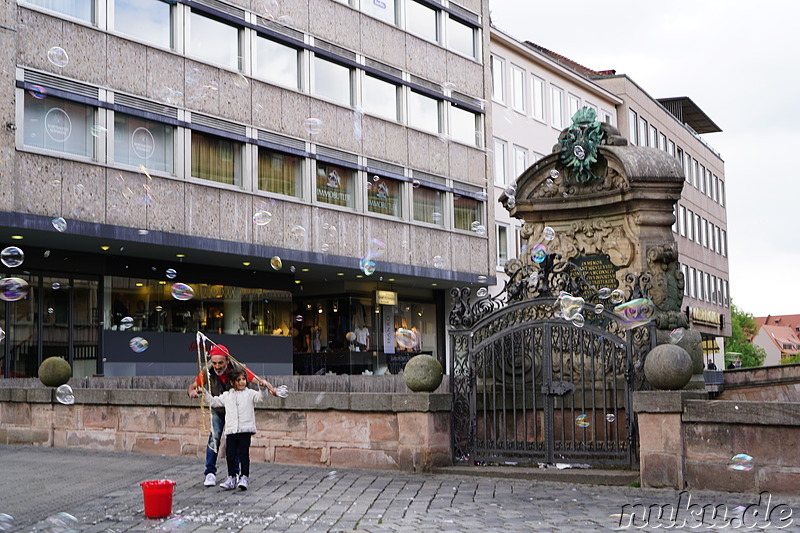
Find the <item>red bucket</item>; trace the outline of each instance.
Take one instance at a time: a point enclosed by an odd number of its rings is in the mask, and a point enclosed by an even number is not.
[[[144,481],[140,483],[143,491],[144,505],[144,512],[146,517],[151,518],[159,518],[168,517],[172,512],[172,504],[175,481],[164,479],[160,480]]]

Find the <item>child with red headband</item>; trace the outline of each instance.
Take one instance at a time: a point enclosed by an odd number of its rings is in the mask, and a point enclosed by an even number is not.
[[[268,382],[258,377],[245,366],[231,359],[231,354],[224,345],[214,345],[209,352],[209,365],[199,373],[189,386],[187,392],[190,398],[197,398],[206,384],[206,375],[209,379],[210,396],[219,396],[224,392],[232,388],[233,384],[231,377],[233,372],[245,372],[246,381],[265,387],[270,394],[276,395],[276,389]],[[225,422],[225,411],[223,407],[213,407],[211,411],[211,430],[206,451],[206,460],[204,485],[210,487],[216,485],[216,464],[218,457],[218,451]]]

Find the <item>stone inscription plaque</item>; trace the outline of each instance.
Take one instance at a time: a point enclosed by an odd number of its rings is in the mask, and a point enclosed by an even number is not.
[[[618,287],[618,281],[616,277],[616,273],[618,269],[611,261],[608,255],[592,255],[588,256],[580,256],[572,259],[571,262],[578,266],[583,273],[587,281],[593,285],[596,289],[607,288],[614,289]]]

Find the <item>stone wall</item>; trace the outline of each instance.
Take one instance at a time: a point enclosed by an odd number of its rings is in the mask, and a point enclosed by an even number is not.
[[[256,407],[256,423],[259,431],[252,440],[251,459],[256,461],[336,467],[364,467],[424,471],[451,463],[450,416],[451,396],[446,393],[370,392],[343,392],[312,391],[291,393],[285,400],[271,397]],[[209,425],[197,400],[190,399],[184,390],[74,388],[75,404],[68,406],[55,402],[53,389],[40,387],[6,387],[0,387],[0,443],[80,448],[150,454],[197,456],[198,468],[202,468]]]
[[[796,403],[728,400],[708,400],[705,391],[648,391],[634,393],[634,409],[637,413],[640,437],[640,479],[643,487],[658,488],[722,490],[736,492],[755,492],[800,493],[800,456],[797,452],[800,447],[800,405]],[[739,453],[753,457],[749,468],[737,470],[731,468],[731,458]]]
[[[722,390],[715,398],[722,400],[784,402],[800,402],[800,364],[782,365],[724,371],[723,376],[724,382]]]

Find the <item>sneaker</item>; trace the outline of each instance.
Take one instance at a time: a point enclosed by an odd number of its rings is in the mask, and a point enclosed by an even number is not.
[[[241,490],[244,491],[248,489],[249,481],[249,480],[248,476],[246,476],[242,475],[239,479],[237,487]]]
[[[212,487],[216,485],[216,475],[213,473],[208,473],[205,477],[204,486],[208,487]]]
[[[236,479],[232,476],[228,476],[226,480],[222,483],[220,485],[221,488],[225,490],[231,490],[235,489],[236,485]]]

